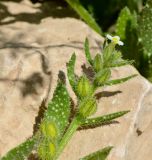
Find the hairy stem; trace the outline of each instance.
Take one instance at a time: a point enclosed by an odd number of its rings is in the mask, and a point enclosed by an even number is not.
[[[69,141],[72,137],[73,135],[76,131],[80,125],[80,120],[81,122],[79,115],[77,115],[73,120],[70,125],[68,129],[62,139],[57,152],[55,157],[54,160],[57,160],[60,155]]]

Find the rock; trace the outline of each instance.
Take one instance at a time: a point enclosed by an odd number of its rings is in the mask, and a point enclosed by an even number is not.
[[[14,20],[1,24],[0,33],[1,35],[0,40],[0,126],[0,156],[2,156],[9,150],[22,142],[33,134],[33,126],[40,106],[43,100],[49,101],[56,86],[57,75],[60,69],[66,73],[66,65],[72,53],[76,52],[77,57],[76,68],[76,72],[79,76],[82,70],[81,65],[85,63],[85,57],[83,51],[83,44],[86,37],[90,38],[91,48],[94,54],[100,47],[100,43],[104,41],[83,22],[74,18],[65,18],[41,16],[37,16],[37,22],[28,21],[28,16],[35,16],[39,11],[39,5],[34,7],[28,1],[23,1],[19,5],[14,2],[4,3],[0,2],[0,5],[4,5]],[[119,124],[113,124],[91,129],[78,131],[72,138],[59,159],[62,160],[76,160],[90,153],[109,145],[115,146],[109,155],[108,160],[135,160],[142,160],[140,159],[149,160],[152,156],[151,152],[152,148],[152,144],[150,140],[152,139],[152,97],[152,85],[140,75],[137,77],[132,79],[127,82],[122,84],[104,88],[99,90],[100,94],[99,95],[97,116],[123,110],[128,110],[132,111],[123,117],[119,118]],[[126,66],[118,69],[117,68],[113,70],[113,78],[123,77],[138,72],[132,66]],[[17,11],[13,6],[17,5],[28,8],[27,16],[24,15],[25,11],[20,9]],[[75,98],[67,80],[67,85],[69,92],[72,96],[75,100]],[[59,12],[55,14],[60,15],[60,9]],[[66,11],[66,13],[71,11]]]

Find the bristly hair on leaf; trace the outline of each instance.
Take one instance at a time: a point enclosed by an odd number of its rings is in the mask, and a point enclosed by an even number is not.
[[[77,80],[77,76],[75,74],[75,70],[74,72],[75,66],[76,57],[75,53],[73,53],[68,63],[67,64],[67,75],[71,86],[74,92],[76,93],[76,88]]]
[[[28,157],[33,149],[34,149],[36,143],[36,139],[35,138],[37,137],[33,137],[31,138],[30,138],[18,146],[8,152],[5,156],[0,159],[1,160],[24,160],[25,158],[29,158]]]
[[[85,157],[80,159],[81,160],[106,160],[106,159],[110,152],[113,147],[109,146],[111,147],[107,147],[101,150],[95,152]]]
[[[89,65],[93,65],[93,61],[91,55],[89,46],[89,42],[87,38],[86,38],[84,47],[85,49],[85,53],[87,61],[91,64]]]

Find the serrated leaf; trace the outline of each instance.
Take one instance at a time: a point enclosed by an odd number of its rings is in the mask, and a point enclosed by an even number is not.
[[[28,157],[33,149],[35,144],[35,139],[33,138],[31,138],[27,140],[18,146],[8,152],[5,156],[0,159],[3,160],[25,160],[27,157],[28,159]]]
[[[80,159],[81,160],[106,160],[106,159],[110,152],[113,147],[109,146],[111,147],[107,147],[103,149],[93,153],[85,157]]]
[[[84,47],[85,49],[85,54],[87,61],[91,64],[89,65],[93,65],[93,60],[92,60],[89,46],[89,42],[87,38],[86,38]]]
[[[130,111],[119,111],[121,112],[117,112],[101,116],[102,117],[99,117],[87,119],[82,123],[81,127],[83,127],[86,128],[84,127],[95,126],[93,127],[100,125],[110,122],[110,121],[122,116],[128,113]]]
[[[107,81],[104,85],[114,85],[122,83],[129,80],[130,79],[137,76],[137,74],[135,74],[124,78],[116,79]]]
[[[75,10],[86,23],[98,33],[101,35],[102,33],[101,29],[98,24],[97,24],[95,20],[89,13],[81,4],[79,0],[66,0],[67,3]]]
[[[67,64],[67,73],[70,84],[74,92],[75,91],[76,93],[76,87],[77,81],[76,76],[74,72],[75,65],[76,57],[75,53],[73,53],[68,63]]]

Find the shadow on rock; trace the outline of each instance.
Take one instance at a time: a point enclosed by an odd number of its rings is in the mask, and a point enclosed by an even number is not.
[[[122,91],[103,91],[101,92],[100,92],[95,95],[98,100],[101,98],[105,97],[109,97],[122,93]]]
[[[60,2],[61,1],[53,1],[55,0],[46,1],[42,2],[39,6],[35,6],[31,4],[31,9],[36,9],[37,11],[33,13],[29,13],[23,10],[23,12],[21,13],[16,14],[12,14],[9,10],[8,5],[7,7],[6,2],[7,1],[1,0],[0,5],[0,25],[4,25],[12,23],[19,21],[21,21],[31,23],[38,24],[42,21],[41,20],[47,17],[61,18],[68,17],[78,17],[74,11],[68,8],[66,7],[68,7],[66,3],[65,4]],[[9,20],[5,20],[5,18],[9,18]],[[19,0],[15,2],[20,2]],[[23,4],[20,6],[23,7]],[[3,3],[4,1],[5,3]]]
[[[38,90],[44,86],[44,80],[42,75],[40,74],[42,73],[36,72],[34,73],[32,73],[28,78],[24,79],[16,79],[12,80],[8,78],[0,78],[0,81],[3,82],[7,83],[12,82],[17,82],[19,84],[21,92],[23,97],[25,97],[29,95],[33,95],[32,94],[36,95],[40,94],[38,92]]]

